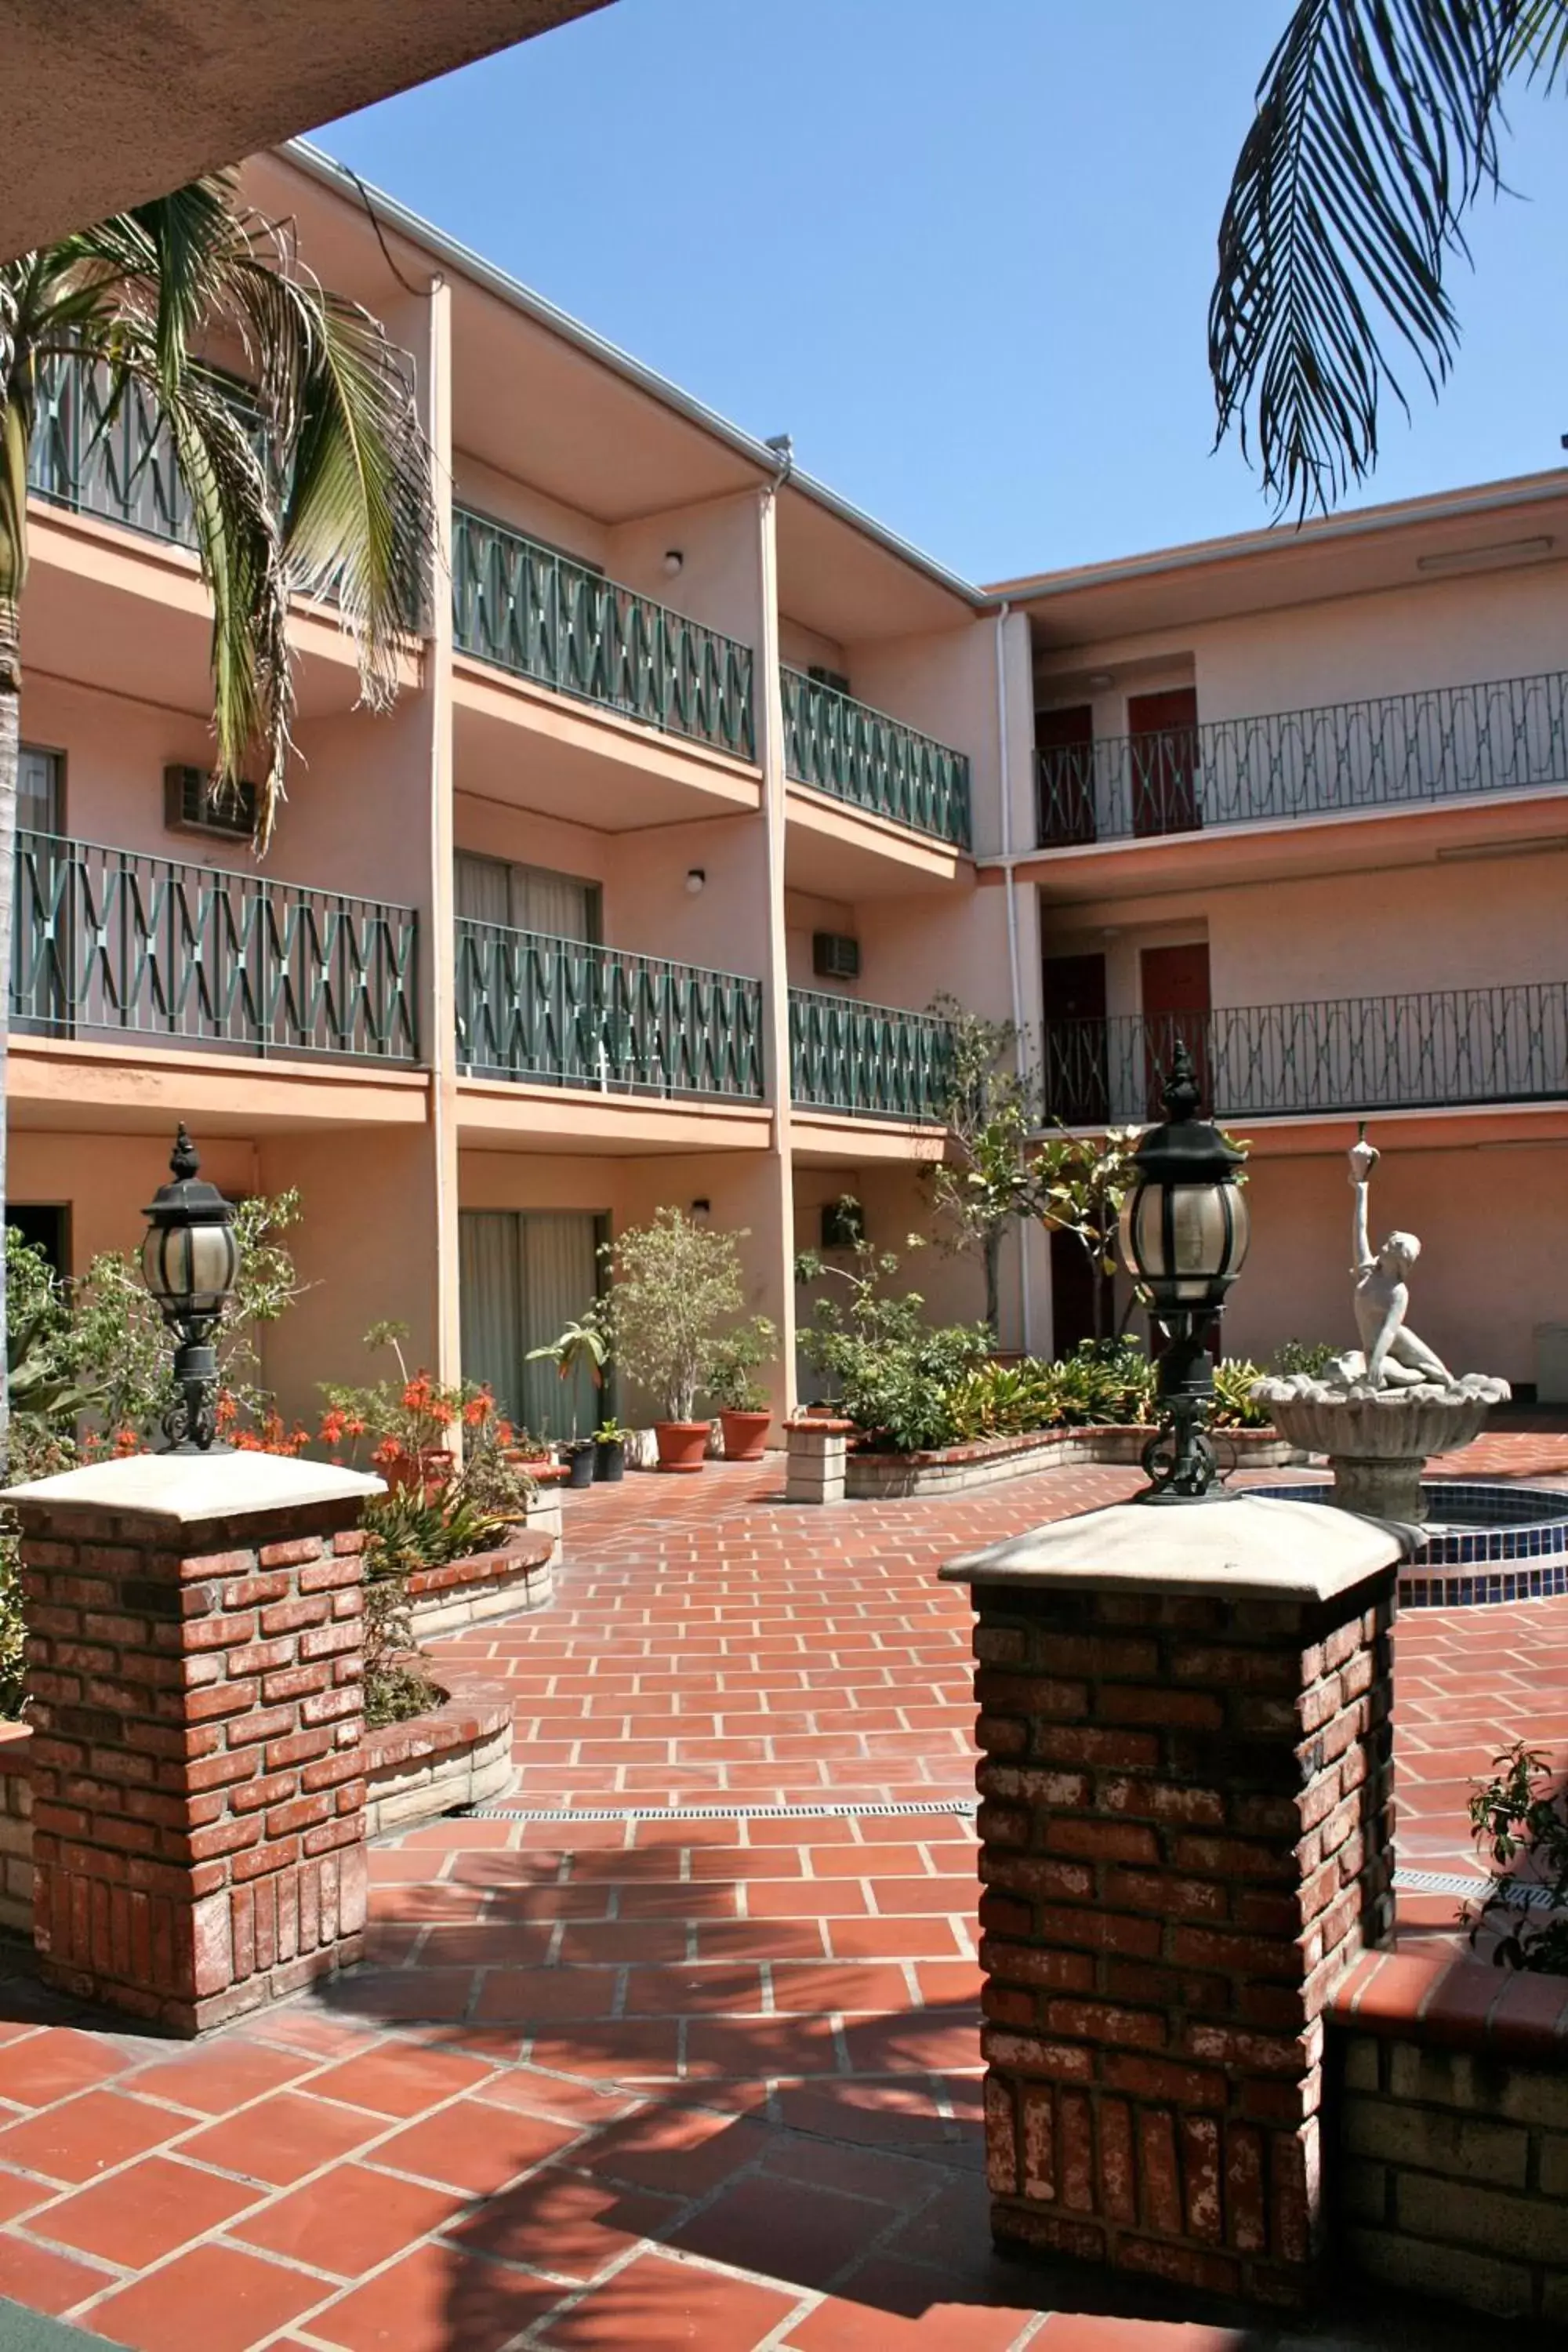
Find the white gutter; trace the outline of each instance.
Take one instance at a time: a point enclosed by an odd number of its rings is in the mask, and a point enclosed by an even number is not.
[[[1010,749],[1010,734],[1005,654],[1005,627],[1012,607],[1005,598],[995,614],[994,642],[997,696],[998,760],[1000,769],[1002,856],[1005,870],[1005,913],[1012,1018],[1015,1033],[1015,1067],[1021,1079],[1025,1076],[1026,1055],[1023,999],[1013,866]],[[1032,1316],[1026,1234],[1020,1228],[1019,1263],[1021,1329],[1025,1355],[1032,1355]]]
[[[735,425],[429,222],[304,140],[294,139],[272,152],[340,195],[370,211],[382,223],[633,384],[752,463],[772,484],[781,482],[780,453]],[[791,463],[788,485],[975,611],[990,610],[994,599]]]

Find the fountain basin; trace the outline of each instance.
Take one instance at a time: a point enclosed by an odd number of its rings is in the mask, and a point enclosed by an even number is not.
[[[1568,1491],[1500,1482],[1438,1478],[1423,1483],[1419,1539],[1398,1570],[1398,1596],[1401,1608],[1482,1606],[1568,1596]],[[1283,1500],[1334,1505],[1335,1491],[1326,1479],[1310,1484],[1251,1486],[1247,1490]]]
[[[1479,1434],[1490,1407],[1510,1398],[1508,1382],[1475,1373],[1449,1381],[1373,1390],[1360,1381],[1320,1381],[1305,1375],[1264,1378],[1254,1384],[1253,1395],[1267,1405],[1282,1436],[1302,1449],[1327,1456],[1333,1477],[1331,1499],[1348,1511],[1418,1525],[1426,1518],[1428,1488],[1421,1476],[1428,1459],[1468,1444]]]

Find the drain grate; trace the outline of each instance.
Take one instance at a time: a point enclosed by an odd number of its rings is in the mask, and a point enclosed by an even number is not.
[[[1400,1868],[1395,1873],[1395,1889],[1413,1894],[1433,1894],[1474,1896],[1485,1894],[1489,1883],[1477,1875]],[[1501,1891],[1503,1900],[1512,1907],[1547,1909],[1554,1907],[1549,1889],[1537,1885],[1514,1885]]]
[[[468,1818],[498,1819],[566,1826],[580,1822],[666,1822],[931,1816],[934,1814],[973,1818],[978,1808],[978,1798],[934,1798],[921,1801],[826,1801],[795,1805],[736,1802],[669,1808],[631,1805],[595,1808],[540,1809],[504,1804],[477,1806],[468,1810]]]

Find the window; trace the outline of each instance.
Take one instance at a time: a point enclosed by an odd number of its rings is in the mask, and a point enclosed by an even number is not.
[[[19,831],[54,835],[60,831],[63,818],[63,753],[25,744],[20,747],[16,824]]]
[[[464,1378],[489,1386],[501,1414],[537,1436],[558,1439],[588,1434],[611,1411],[610,1400],[584,1369],[563,1382],[551,1360],[527,1361],[530,1349],[554,1342],[569,1320],[579,1319],[601,1289],[600,1244],[608,1238],[608,1220],[590,1213],[462,1211],[459,1216],[461,1357]]]
[[[550,870],[525,866],[460,850],[455,856],[455,905],[459,918],[595,943],[602,938],[602,895],[599,884]]]

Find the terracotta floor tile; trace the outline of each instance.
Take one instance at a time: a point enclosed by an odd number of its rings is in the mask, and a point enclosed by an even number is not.
[[[664,2347],[700,2347],[700,2352],[750,2352],[787,2318],[797,2298],[788,2293],[649,2253],[637,2258],[573,2309],[558,2315],[542,2332],[541,2342],[576,2352],[664,2352]]]
[[[732,2116],[668,2105],[650,2105],[638,2114],[605,2128],[587,2149],[574,2153],[570,2162],[595,2174],[684,2199],[699,2197],[755,2163],[765,2154],[773,2138],[768,2129],[747,2116]]]
[[[626,1972],[625,2008],[627,2015],[759,2014],[764,2006],[761,1969],[703,1963],[679,1968],[633,1968]]]
[[[387,2117],[408,2117],[422,2114],[453,2095],[484,2086],[495,2071],[477,2060],[410,2043],[384,2042],[313,2077],[311,2095],[369,2109]]]
[[[347,2278],[357,2278],[444,2224],[464,2206],[460,2193],[389,2177],[349,2163],[337,2168],[230,2228],[229,2235],[293,2261]]]
[[[952,1959],[963,1951],[959,1933],[948,1917],[926,1916],[891,1918],[835,1919],[825,1922],[829,1948],[834,1958],[845,1960],[874,1958]]]
[[[136,2062],[133,2056],[96,2035],[66,2028],[52,2028],[20,2043],[0,2050],[0,2097],[23,2106],[42,2107],[122,2074]]]
[[[291,2054],[257,2043],[226,2040],[204,2048],[193,2048],[127,2075],[120,2087],[128,2092],[212,2116],[224,2115],[281,2086],[310,2070],[319,2061],[306,2053]]]
[[[435,2245],[420,2248],[363,2285],[353,2288],[310,2321],[311,2335],[347,2352],[495,2352],[554,2307],[567,2289],[549,2285],[492,2262],[470,2258],[455,2250]]]
[[[817,2013],[902,2011],[911,2006],[912,1996],[903,1969],[872,1964],[806,1965],[782,1963],[772,1969],[773,2000],[777,2011],[809,2011]]]
[[[542,2030],[531,2042],[533,2062],[547,2068],[631,2083],[675,2079],[679,2065],[679,2026],[673,2021],[641,2019],[553,2025]]]
[[[557,2152],[578,2136],[578,2127],[473,2099],[462,2099],[395,2135],[376,2149],[374,2162],[388,2168],[417,2175],[421,2179],[489,2197],[508,2181]]]
[[[856,2146],[844,2146],[778,2131],[763,2159],[761,2171],[765,2175],[830,2189],[847,2198],[861,2199],[905,2211],[929,2200],[949,2176],[935,2165]],[[886,2216],[880,2223],[867,2221],[867,2230],[886,2225]]]
[[[296,2319],[301,2312],[321,2300],[325,2290],[321,2279],[216,2244],[197,2248],[107,2298],[93,2310],[92,2324],[131,2352],[243,2352]]]
[[[1054,2313],[1036,2340],[1040,2352],[1245,2352],[1249,2340],[1247,2332],[1186,2323],[1170,2323],[1103,2315]]]
[[[93,2090],[61,2103],[58,2107],[0,2130],[0,2161],[62,2182],[81,2183],[192,2128],[189,2118],[122,2097],[118,2091]]]
[[[112,2273],[0,2231],[0,2295],[52,2316],[68,2311],[110,2283]]]
[[[791,2352],[1008,2352],[1037,2315],[1026,2298],[1000,2307],[944,2298],[940,2273],[875,2257],[838,2287],[837,2294],[793,2326],[784,2340]],[[1126,2352],[1136,2352],[1131,2340]]]
[[[491,1969],[483,1979],[473,2011],[477,2019],[544,2023],[563,2020],[610,2019],[619,1997],[617,1969],[581,1968],[513,1968]]]
[[[776,2176],[753,2175],[739,2181],[672,2231],[668,2242],[683,2250],[805,2289],[822,2289],[864,2252],[868,2233],[866,2206],[831,2192],[795,2183],[784,2194]]]
[[[191,2165],[153,2156],[57,2202],[29,2223],[34,2233],[130,2270],[144,2267],[224,2224],[255,2202],[259,2190]]]
[[[182,2143],[182,2155],[278,2187],[288,2187],[312,2171],[344,2156],[385,2128],[385,2120],[295,2094],[282,2092],[239,2115],[205,2128]]]
[[[0,2171],[0,2224],[6,2222],[42,2202],[57,2192],[49,2183],[25,2178],[19,2174]]]
[[[464,1969],[373,1970],[362,1968],[334,1979],[321,1995],[340,2014],[398,2024],[427,2021],[460,2020],[467,2013],[474,1989],[474,1971]]]
[[[684,2210],[684,2200],[549,2168],[489,2200],[480,2210],[447,2233],[468,2252],[486,2252],[573,2279],[587,2281],[639,2239],[664,2232]]]

